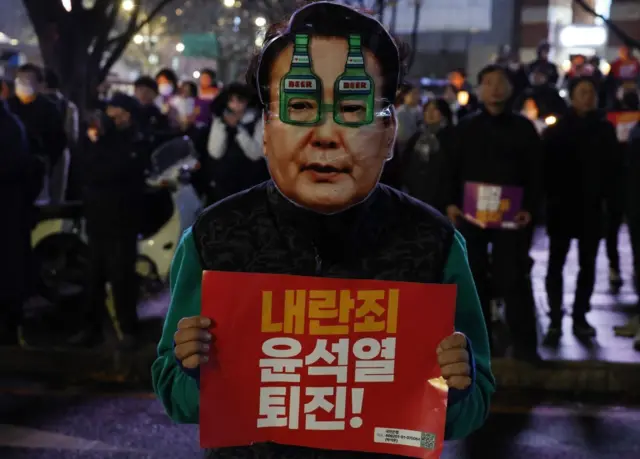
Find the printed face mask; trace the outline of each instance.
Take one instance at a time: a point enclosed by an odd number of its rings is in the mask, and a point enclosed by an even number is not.
[[[331,37],[309,34],[293,34],[290,43],[271,61],[269,80],[264,82],[262,88],[268,88],[270,100],[264,131],[264,148],[272,178],[283,195],[300,206],[326,214],[340,212],[365,199],[374,190],[386,161],[392,156],[396,125],[393,116],[393,109],[381,90],[385,80],[384,68],[375,52],[363,47],[360,35],[351,34],[344,37]]]
[[[366,71],[360,35],[350,35],[348,41],[348,53],[344,71],[334,82],[334,96],[332,104],[324,103],[322,80],[313,72],[309,46],[309,35],[299,34],[295,36],[291,69],[280,81],[280,99],[279,104],[280,120],[287,124],[299,126],[313,126],[320,123],[331,112],[335,123],[350,127],[358,127],[372,124],[377,116],[391,116],[390,110],[383,109],[376,113],[375,84],[373,79]]]

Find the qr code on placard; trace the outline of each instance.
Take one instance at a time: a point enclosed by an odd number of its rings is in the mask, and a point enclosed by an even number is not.
[[[421,441],[420,446],[425,449],[432,450],[436,449],[436,435],[431,433],[421,433]]]

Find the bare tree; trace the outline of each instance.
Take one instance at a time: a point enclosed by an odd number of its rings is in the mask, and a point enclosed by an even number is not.
[[[598,13],[587,3],[583,0],[574,0],[574,2],[584,10],[589,13],[598,18],[602,20],[609,30],[619,37],[623,43],[625,43],[628,47],[633,48],[640,50],[640,40],[630,36],[625,32],[611,20]]]
[[[130,11],[123,11],[120,0],[70,0],[71,10],[67,12],[60,0],[22,0],[37,36],[42,57],[46,67],[53,69],[59,74],[64,91],[80,108],[85,108],[98,86],[108,75],[112,67],[122,55],[132,39],[143,27],[149,23],[170,3],[181,4],[186,0],[150,0],[134,2]]]

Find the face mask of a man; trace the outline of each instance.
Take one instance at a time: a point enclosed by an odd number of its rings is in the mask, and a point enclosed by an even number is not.
[[[170,96],[173,92],[173,88],[171,84],[167,83],[163,83],[158,86],[159,94],[162,96]]]
[[[27,99],[31,98],[35,94],[35,90],[31,85],[20,80],[16,80],[15,87],[15,91],[17,96],[21,99]]]

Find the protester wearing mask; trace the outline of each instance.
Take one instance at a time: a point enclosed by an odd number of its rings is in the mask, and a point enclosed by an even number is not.
[[[407,193],[416,198],[432,206],[442,213],[446,213],[443,191],[444,187],[442,180],[446,155],[451,153],[453,145],[453,116],[448,103],[443,99],[438,98],[430,101],[424,106],[423,113],[424,124],[409,142],[403,163],[404,175],[403,184]]]
[[[158,86],[158,95],[157,102],[163,115],[167,117],[170,127],[176,129],[180,127],[179,116],[174,104],[175,99],[178,86],[178,78],[173,70],[165,68],[159,71],[156,75],[155,79]]]
[[[546,280],[546,286],[551,320],[546,339],[548,344],[555,344],[562,334],[563,298],[563,270],[572,239],[578,239],[579,268],[572,314],[573,318],[573,331],[576,336],[586,338],[595,336],[596,331],[586,319],[594,287],[596,259],[600,240],[603,234],[603,207],[614,208],[620,204],[615,197],[616,182],[622,182],[622,177],[614,176],[622,154],[614,127],[597,112],[597,87],[589,77],[577,77],[570,82],[571,110],[568,115],[546,130],[543,137],[545,164],[544,168],[547,226],[549,238],[549,257]]]
[[[2,209],[3,221],[0,227],[0,250],[2,254],[2,263],[0,263],[0,345],[19,345],[18,330],[22,320],[22,306],[31,294],[33,268],[31,262],[31,244],[32,210],[33,203],[41,189],[44,170],[42,162],[30,154],[24,128],[18,119],[10,113],[5,101],[0,100],[0,196],[2,196]]]
[[[106,111],[97,113],[90,122],[87,132],[87,141],[82,163],[83,195],[89,250],[89,273],[88,300],[82,313],[84,329],[70,339],[73,345],[94,345],[102,342],[103,337],[101,321],[105,307],[105,284],[109,282],[111,286],[121,346],[129,349],[135,344],[138,322],[136,311],[138,296],[136,267],[137,249],[137,238],[143,206],[143,197],[145,185],[145,168],[150,149],[137,127],[141,109],[140,105],[134,98],[117,92],[108,103]]]
[[[50,199],[49,179],[51,172],[60,160],[67,145],[67,138],[65,133],[64,118],[57,106],[40,92],[44,83],[44,75],[40,68],[31,64],[26,64],[18,69],[15,84],[16,95],[8,99],[9,110],[18,117],[25,127],[31,153],[43,160],[46,166],[45,185],[41,198],[46,200]]]
[[[504,299],[506,306],[506,317],[514,342],[514,356],[533,361],[538,361],[535,309],[530,277],[530,260],[528,255],[532,222],[539,205],[541,176],[540,171],[541,149],[538,135],[530,121],[518,114],[511,112],[507,105],[511,95],[511,87],[508,71],[501,65],[493,64],[484,68],[478,75],[480,98],[483,104],[480,111],[461,120],[456,128],[456,139],[452,154],[447,155],[447,172],[445,177],[447,214],[451,221],[455,222],[466,239],[470,264],[482,303],[487,327],[491,325],[491,302],[493,293]],[[462,209],[466,187],[476,183],[497,187],[511,186],[522,190],[522,203],[513,223],[518,226],[513,229],[485,229],[465,219]],[[490,265],[488,254],[488,244],[492,244],[492,257]],[[487,275],[491,270],[491,285]]]
[[[240,83],[232,83],[221,92],[212,106],[213,119],[208,141],[208,150],[210,162],[207,166],[210,172],[209,176],[214,184],[208,197],[208,203],[215,202],[266,180],[266,166],[262,152],[262,142],[264,123],[259,111],[253,110],[248,106],[254,94],[247,85]]]
[[[464,252],[464,242],[447,221],[430,208],[378,182],[384,163],[391,155],[397,124],[391,108],[403,70],[404,50],[376,19],[336,2],[315,2],[294,12],[290,23],[269,29],[263,52],[252,60],[246,78],[260,92],[266,116],[263,145],[272,180],[211,206],[183,236],[172,264],[172,300],[152,370],[154,390],[174,422],[199,423],[201,364],[217,364],[213,351],[215,317],[206,317],[200,302],[204,270],[292,274],[332,278],[379,279],[412,282],[457,284],[455,328],[458,332],[445,339],[438,354],[455,342],[456,351],[438,360],[448,387],[445,439],[463,439],[485,422],[495,384],[490,367],[489,347],[474,286]],[[314,100],[337,109],[338,124],[330,113],[314,111],[317,106],[297,102],[278,89],[291,67],[295,37],[308,38],[309,60],[323,90],[314,95]],[[249,445],[208,450],[207,458],[311,458],[383,457],[388,456],[256,442]],[[341,105],[336,96],[339,80],[348,59],[348,39],[361,36],[365,70],[377,84],[371,90],[366,112],[359,103]],[[416,378],[417,388],[427,383]],[[435,306],[433,315],[443,312]],[[441,409],[432,415],[443,416]]]

